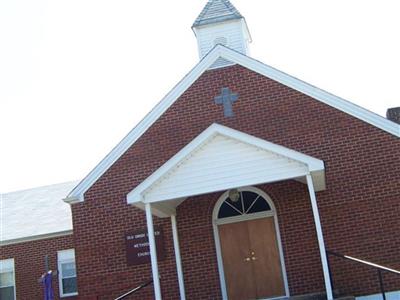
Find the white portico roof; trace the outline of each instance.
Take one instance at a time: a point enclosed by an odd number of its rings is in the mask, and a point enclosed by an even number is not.
[[[72,234],[72,216],[70,206],[62,200],[73,188],[78,182],[70,182],[7,193],[0,195],[0,245],[9,244],[55,236],[68,234]]]
[[[143,209],[145,203],[153,203],[153,213],[161,217],[167,216],[174,213],[175,208],[187,197],[241,187],[290,179],[294,179],[304,182],[304,177],[309,173],[313,178],[315,191],[325,190],[324,162],[320,160],[230,128],[217,124],[213,124],[185,147],[149,177],[128,194],[127,199],[128,203]]]

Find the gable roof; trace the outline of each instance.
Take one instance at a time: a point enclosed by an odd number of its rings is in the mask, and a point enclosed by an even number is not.
[[[257,73],[267,77],[313,98],[316,100],[328,105],[361,120],[397,137],[400,137],[400,125],[388,120],[383,117],[352,103],[309,84],[252,58],[221,45],[217,45],[157,104],[135,128],[131,130],[125,138],[71,191],[65,201],[71,203],[80,202],[84,200],[84,194],[111,165],[143,135],[146,131],[186,90],[206,71],[212,66],[215,61],[221,58],[231,61],[234,64],[238,64]]]
[[[210,0],[206,5],[200,14],[197,18],[192,26],[195,27],[215,23],[236,19],[242,19],[243,17],[235,7],[227,0]]]
[[[51,236],[58,236],[72,233],[72,216],[70,206],[62,201],[67,194],[78,182],[70,182],[41,187],[2,194],[0,198],[1,215],[0,218],[0,245],[9,244],[31,240],[39,239]]]
[[[314,186],[316,191],[325,190],[324,162],[318,159],[228,127],[214,123],[205,130],[164,164],[145,180],[133,189],[126,197],[129,204],[141,203],[154,203],[173,200],[178,200],[197,195],[227,190],[233,188],[256,185],[263,183],[294,179],[304,183],[303,177],[310,173],[313,178]]]

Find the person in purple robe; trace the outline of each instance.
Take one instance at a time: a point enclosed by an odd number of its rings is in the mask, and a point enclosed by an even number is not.
[[[50,271],[48,272],[42,276],[42,281],[44,292],[44,300],[54,300],[54,294],[52,286],[52,272]]]

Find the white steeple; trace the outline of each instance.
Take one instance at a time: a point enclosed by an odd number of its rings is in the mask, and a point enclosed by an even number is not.
[[[248,55],[248,45],[251,41],[251,38],[245,19],[239,12],[228,0],[209,0],[204,8],[194,23],[192,27],[197,38],[200,58],[203,58],[216,44],[221,44],[246,55]]]

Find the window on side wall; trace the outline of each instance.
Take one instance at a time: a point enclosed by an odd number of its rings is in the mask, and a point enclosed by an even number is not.
[[[61,297],[65,297],[77,295],[77,281],[75,259],[75,253],[73,248],[68,250],[58,251],[58,260],[59,288]]]
[[[3,300],[16,300],[15,282],[14,259],[7,259],[5,260],[0,260],[0,299]]]

